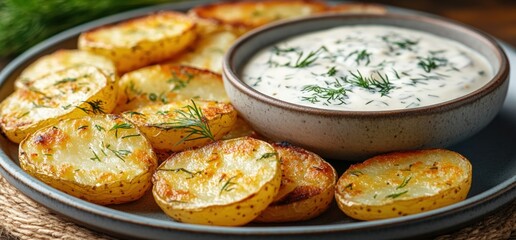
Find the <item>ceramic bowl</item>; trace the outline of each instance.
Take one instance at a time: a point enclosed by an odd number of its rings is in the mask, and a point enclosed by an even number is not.
[[[290,21],[286,21],[258,29],[244,36],[228,51],[223,64],[223,77],[226,90],[234,106],[256,131],[273,141],[286,141],[313,151],[326,158],[340,160],[360,160],[375,155],[386,152],[428,148],[444,148],[459,142],[477,133],[494,118],[501,108],[507,93],[509,81],[509,66],[507,58],[503,51],[493,38],[465,25],[436,17],[389,15],[322,15]],[[460,42],[480,53],[489,61],[495,75],[486,85],[471,93],[447,102],[422,107],[400,110],[378,111],[357,111],[327,110],[308,107],[282,101],[258,92],[240,80],[242,69],[256,52],[272,44],[293,36],[339,26],[369,24],[395,26],[427,32]]]

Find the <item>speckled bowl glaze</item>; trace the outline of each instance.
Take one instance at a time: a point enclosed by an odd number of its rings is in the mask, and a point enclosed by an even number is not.
[[[223,76],[226,90],[233,104],[243,118],[247,120],[253,128],[266,137],[276,141],[287,141],[315,152],[326,158],[338,160],[360,160],[381,153],[403,150],[446,147],[459,142],[473,135],[486,126],[498,113],[506,97],[509,81],[509,65],[506,55],[493,38],[476,30],[462,24],[439,18],[419,16],[377,15],[323,15],[290,21],[286,21],[258,29],[242,37],[229,51],[224,59]],[[447,102],[428,106],[401,110],[379,111],[344,111],[319,109],[293,104],[270,97],[255,90],[240,80],[242,68],[253,55],[261,49],[284,39],[305,33],[339,26],[369,24],[395,26],[428,32],[463,43],[487,58],[493,68],[494,76],[485,86],[471,93]]]

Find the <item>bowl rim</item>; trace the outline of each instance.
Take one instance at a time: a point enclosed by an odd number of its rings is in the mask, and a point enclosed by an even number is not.
[[[360,118],[369,116],[376,117],[394,117],[412,115],[430,114],[448,111],[464,105],[470,104],[486,96],[508,81],[510,69],[508,59],[504,51],[494,38],[480,30],[460,22],[440,17],[403,15],[390,13],[382,14],[349,14],[332,13],[298,18],[291,20],[284,20],[257,28],[245,34],[236,41],[228,50],[224,57],[222,67],[222,74],[224,82],[232,85],[242,93],[254,99],[263,103],[287,110],[332,117],[330,116],[337,116],[356,117]],[[257,35],[265,34],[277,28],[284,28],[306,22],[321,20],[326,19],[342,19],[343,22],[347,19],[386,19],[410,21],[415,21],[421,23],[428,24],[453,30],[461,34],[466,34],[476,39],[491,50],[500,62],[500,68],[494,70],[495,74],[487,83],[478,89],[465,95],[446,101],[430,105],[406,109],[381,110],[377,111],[362,111],[344,110],[326,109],[300,105],[275,98],[264,94],[256,90],[245,83],[239,78],[234,61],[235,56],[239,49],[247,47],[246,44]],[[383,24],[380,20],[377,25],[397,26],[394,24]],[[306,31],[305,33],[314,32],[312,31]],[[291,36],[285,36],[284,38],[293,37]]]

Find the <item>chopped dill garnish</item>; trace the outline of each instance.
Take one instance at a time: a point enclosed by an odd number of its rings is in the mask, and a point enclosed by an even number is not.
[[[134,127],[131,124],[127,123],[123,122],[125,123],[118,123],[113,126],[109,131],[115,130],[115,137],[118,137],[118,129],[131,129]]]
[[[95,124],[94,127],[99,131],[105,131],[105,130],[102,126]]]
[[[137,115],[144,116],[144,114],[139,112],[133,111],[129,111],[124,113],[125,114],[129,114],[130,117],[134,117],[132,116]]]
[[[128,150],[121,150],[111,149],[111,145],[109,144],[107,144],[106,147],[107,149],[113,153],[114,153],[114,155],[120,159],[125,162],[125,161],[124,157],[128,156],[132,152]]]
[[[330,77],[334,76],[337,72],[336,67],[334,66],[330,68],[326,74]]]
[[[270,152],[263,154],[259,159],[258,157],[257,161],[269,158],[275,156],[279,155],[278,154],[277,152]]]
[[[188,170],[184,168],[179,168],[171,169],[161,168],[157,170],[160,171],[170,171],[176,173],[180,172],[185,173],[189,175],[190,176],[185,179],[190,179],[196,176],[197,175],[202,173],[202,171],[193,172]]]
[[[228,192],[233,190],[236,188],[232,187],[237,184],[236,182],[232,182],[233,179],[237,177],[236,176],[232,176],[234,177],[229,178],[224,184],[221,189],[219,195],[223,193],[224,191]]]
[[[402,182],[396,189],[400,189],[403,188],[408,184],[412,177],[407,177],[409,178],[404,178]]]
[[[335,88],[323,87],[316,85],[305,85],[302,90],[304,92],[311,93],[311,96],[306,96],[302,97],[302,100],[307,101],[312,103],[316,103],[324,100],[328,103],[333,104],[344,104],[346,99],[348,98],[346,89],[343,87]]]
[[[120,137],[123,139],[135,137],[138,137],[142,135],[140,134],[130,134],[132,135],[127,135]]]
[[[103,107],[101,106],[105,103],[101,100],[95,100],[91,101],[83,101],[89,105],[89,109],[88,107],[83,107],[77,106],[75,107],[83,111],[88,114],[92,113],[93,114],[101,114],[105,113]]]
[[[408,50],[413,51],[412,47],[418,44],[419,41],[412,40],[400,37],[397,35],[393,35],[389,36],[382,36],[382,40],[388,44],[390,49],[393,50],[396,48],[406,50]]]
[[[393,84],[389,81],[389,78],[387,74],[383,75],[381,73],[377,72],[376,71],[378,78],[379,76],[380,80],[376,79],[372,74],[370,77],[365,77],[361,74],[359,70],[358,69],[356,74],[350,71],[349,73],[351,74],[353,78],[348,81],[348,82],[365,89],[372,90],[377,90],[380,94],[381,92],[381,96],[385,96],[389,94],[390,90],[394,89],[394,88]]]
[[[100,162],[101,160],[95,151],[90,147],[89,148],[93,153],[94,157],[91,157],[90,160],[96,161]]]
[[[448,62],[447,59],[435,57],[436,56],[430,56],[426,57],[418,57],[419,60],[418,65],[420,67],[426,72],[429,73],[433,70],[439,67],[446,66]]]
[[[399,193],[397,193],[391,194],[386,196],[385,198],[390,198],[394,199],[400,197],[400,196],[405,194],[409,191],[407,190]]]
[[[73,82],[77,81],[77,78],[73,78],[67,77],[69,78],[65,78],[55,82],[54,85],[55,86],[61,84],[67,83],[69,82]]]
[[[326,50],[327,49],[323,46],[314,51],[310,51],[306,56],[304,56],[304,52],[298,52],[298,57],[294,65],[290,67],[298,68],[302,68],[307,67],[314,63],[318,58],[318,55],[324,50]],[[287,65],[290,66],[290,64]]]
[[[77,130],[86,129],[88,128],[88,125],[82,125],[84,126],[80,126]]]
[[[370,62],[370,56],[373,54],[368,52],[365,49],[360,51],[356,50],[350,53],[347,57],[348,58],[352,56],[356,55],[355,61],[357,65],[361,65],[360,64],[361,61],[365,61],[365,66],[368,66]]]
[[[173,87],[172,91],[176,91],[187,87],[187,86],[193,78],[193,74],[191,74],[187,72],[183,69],[179,72],[187,78],[182,78],[179,76],[174,72],[172,72],[172,77],[166,81],[168,82],[166,83],[174,83],[174,87]]]

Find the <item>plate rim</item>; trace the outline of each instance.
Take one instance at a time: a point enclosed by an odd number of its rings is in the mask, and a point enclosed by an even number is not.
[[[77,211],[103,218],[108,221],[115,220],[123,224],[135,224],[170,231],[183,231],[201,233],[261,236],[268,235],[294,235],[310,233],[314,234],[321,233],[336,233],[363,231],[378,227],[388,228],[394,226],[448,216],[455,213],[474,209],[478,205],[492,203],[498,200],[504,203],[498,203],[495,209],[504,205],[516,198],[516,174],[502,182],[487,190],[458,203],[441,208],[417,214],[396,218],[363,222],[342,223],[327,225],[277,226],[243,226],[235,228],[216,226],[210,226],[182,223],[171,220],[164,220],[142,216],[98,205],[73,197],[48,186],[42,182],[26,173],[2,150],[0,150],[0,174],[11,184],[30,198],[37,198],[39,203],[50,209],[79,222],[80,221],[64,211],[42,204],[42,198],[47,198],[46,201],[51,200],[64,206],[73,208]],[[162,10],[172,10],[187,9],[199,4],[213,2],[208,0],[195,0],[193,1],[162,4],[119,13],[88,22],[66,30],[51,37],[36,45],[23,53],[7,64],[0,74],[0,87],[4,88],[7,78],[37,54],[59,43],[74,37],[84,30],[142,15]],[[516,51],[507,44],[502,44],[504,50],[509,50],[515,56]],[[409,13],[418,12],[408,9],[393,8],[397,11],[405,11]],[[92,226],[89,222],[81,222],[85,225],[96,228],[108,230],[99,226]],[[476,218],[486,214],[477,214]],[[33,196],[34,192],[40,196]]]

